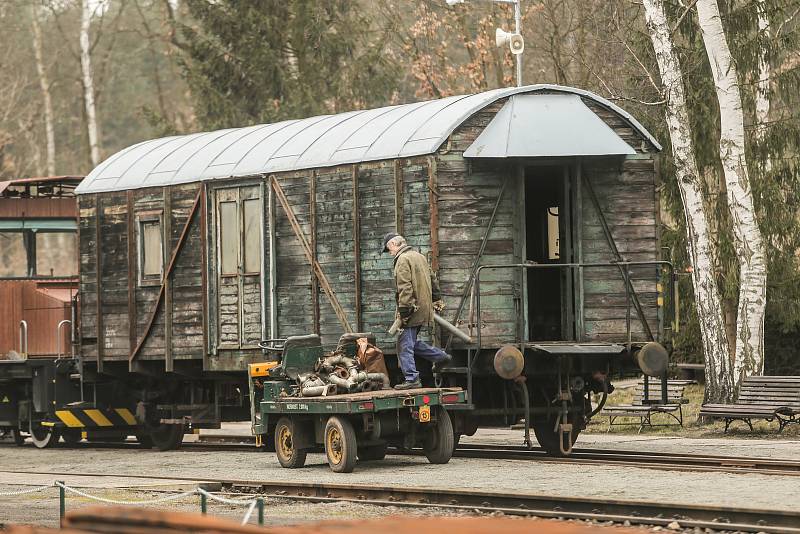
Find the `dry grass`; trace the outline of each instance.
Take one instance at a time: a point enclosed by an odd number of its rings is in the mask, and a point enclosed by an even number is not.
[[[723,435],[724,423],[721,419],[708,423],[701,423],[698,418],[704,395],[704,386],[696,384],[687,386],[684,393],[689,402],[683,406],[683,427],[679,426],[670,416],[663,414],[652,415],[651,420],[654,424],[667,423],[676,423],[665,426],[643,427],[641,435],[668,435],[684,437],[727,437],[734,438],[783,439],[800,437],[800,425],[795,424],[787,426],[783,433],[778,434],[778,425],[776,421],[753,420],[754,432],[750,431],[746,423],[739,421],[733,422],[727,433]],[[625,418],[619,417],[609,433],[624,434],[636,433],[639,426],[639,418]],[[608,399],[607,406],[629,404],[633,401],[634,387],[618,388]],[[608,431],[609,417],[601,411],[590,423],[584,432],[592,433],[604,433]],[[615,425],[629,421],[631,425],[617,426]]]

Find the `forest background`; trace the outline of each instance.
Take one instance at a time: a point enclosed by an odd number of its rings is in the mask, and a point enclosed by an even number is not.
[[[0,179],[48,175],[84,175],[107,156],[138,141],[165,135],[254,124],[481,91],[514,84],[514,62],[508,50],[494,47],[494,28],[514,29],[512,5],[473,0],[454,6],[433,0],[0,0]],[[800,373],[800,0],[718,0],[721,16],[741,92],[748,169],[757,222],[763,236],[768,273],[764,344],[766,373]],[[634,114],[664,145],[662,212],[664,255],[685,273],[688,266],[685,223],[665,114],[669,93],[664,89],[643,2],[635,0],[523,0],[523,82],[564,84],[592,90]],[[712,72],[701,34],[695,0],[649,0],[664,7],[670,40],[679,60],[702,197],[714,248],[713,270],[729,340],[735,340],[739,277],[724,171],[720,161],[720,116]],[[701,362],[703,349],[690,276],[680,276],[682,328],[674,344],[678,361]]]

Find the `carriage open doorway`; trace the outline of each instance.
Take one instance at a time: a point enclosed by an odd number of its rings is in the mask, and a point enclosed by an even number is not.
[[[526,166],[524,177],[525,199],[525,260],[545,265],[554,265],[573,262],[572,225],[571,178],[570,167],[565,165]],[[572,274],[568,269],[554,267],[528,269],[526,274],[527,308],[527,335],[529,341],[562,341],[575,339],[574,308]]]

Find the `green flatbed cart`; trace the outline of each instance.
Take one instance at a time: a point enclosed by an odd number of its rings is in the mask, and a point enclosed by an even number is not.
[[[389,445],[407,448],[421,446],[430,463],[443,464],[449,462],[454,449],[454,430],[446,407],[465,403],[465,392],[459,388],[422,388],[407,390],[388,389],[322,396],[302,397],[296,379],[297,375],[309,370],[323,353],[318,336],[298,336],[284,340],[265,342],[264,348],[281,352],[280,361],[249,365],[249,382],[253,433],[259,443],[274,449],[281,465],[286,468],[303,467],[308,452],[324,449],[331,469],[335,472],[352,472],[358,461],[383,460]]]

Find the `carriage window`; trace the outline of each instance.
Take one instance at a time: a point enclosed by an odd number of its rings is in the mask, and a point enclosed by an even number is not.
[[[243,235],[244,247],[244,271],[247,273],[260,273],[261,269],[261,235],[260,228],[261,214],[260,199],[248,199],[243,202],[244,236]]]
[[[239,223],[236,202],[219,202],[219,208],[220,230],[220,241],[219,245],[220,253],[221,275],[234,275],[238,273],[238,261],[240,237],[238,233]]]
[[[548,208],[547,213],[547,233],[548,259],[553,260],[560,258],[559,229],[559,208],[557,206]]]
[[[162,277],[163,267],[163,243],[160,219],[139,220],[139,236],[140,242],[139,246],[140,256],[140,282],[160,282]]]
[[[78,270],[77,234],[73,232],[44,232],[40,231],[35,233],[36,249],[36,276],[68,277],[77,276]]]
[[[20,277],[24,277],[28,276],[28,257],[25,242],[25,236],[23,232],[0,232],[0,278]]]

